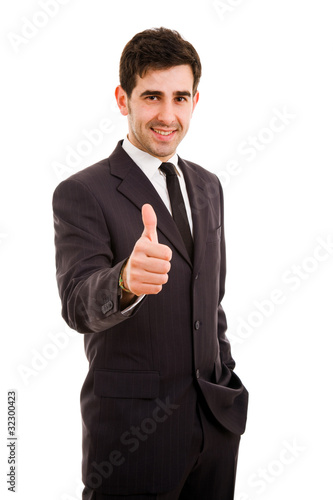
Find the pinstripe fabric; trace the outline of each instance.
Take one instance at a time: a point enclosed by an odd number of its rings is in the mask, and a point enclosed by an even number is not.
[[[246,421],[247,391],[233,371],[234,363],[225,334],[226,320],[220,303],[224,295],[225,264],[222,191],[217,177],[196,164],[178,159],[184,176],[192,209],[194,248],[193,265],[170,214],[149,180],[124,151],[120,142],[109,158],[72,176],[57,187],[53,199],[57,277],[63,316],[69,326],[84,334],[85,351],[89,362],[89,370],[81,392],[81,404],[83,431],[83,481],[89,487],[105,494],[163,493],[172,490],[179,482],[188,461],[198,392],[202,394],[217,423],[235,434],[243,433]],[[158,241],[169,246],[173,254],[168,282],[159,294],[145,297],[128,318],[122,315],[119,306],[118,276],[122,265],[131,252],[135,243],[142,233],[141,206],[150,202],[157,215]]]

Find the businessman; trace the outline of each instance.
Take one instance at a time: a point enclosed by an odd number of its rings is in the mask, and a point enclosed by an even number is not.
[[[118,144],[110,157],[73,175],[58,186],[53,197],[57,278],[62,304],[62,315],[70,327],[83,334],[89,370],[81,391],[81,405],[83,432],[83,500],[137,499],[164,500],[233,500],[240,434],[245,430],[248,393],[234,371],[235,364],[225,332],[227,325],[221,303],[225,284],[225,254],[222,189],[217,176],[193,162],[182,160],[177,154],[177,147],[187,133],[192,115],[199,98],[198,86],[201,74],[200,59],[194,47],[173,30],[161,28],[146,30],[135,35],[124,48],[120,62],[120,83],[115,94],[120,113],[128,118],[128,136]],[[205,148],[214,148],[214,144],[206,143]]]

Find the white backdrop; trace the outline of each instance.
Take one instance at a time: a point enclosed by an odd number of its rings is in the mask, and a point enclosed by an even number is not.
[[[1,498],[13,498],[7,488],[7,390],[17,390],[17,499],[52,500],[80,500],[81,432],[79,394],[87,369],[82,336],[70,330],[62,320],[55,276],[51,199],[53,191],[61,179],[109,155],[127,130],[126,120],[115,108],[114,89],[118,83],[118,63],[123,46],[139,30],[162,25],[177,30],[197,47],[203,66],[199,105],[195,111],[189,134],[179,148],[180,156],[201,164],[218,175],[225,190],[225,222],[227,249],[227,279],[224,305],[229,323],[229,334],[237,364],[236,371],[250,391],[249,423],[241,443],[235,500],[324,499],[332,496],[332,368],[332,281],[333,259],[332,194],[332,8],[330,0],[171,0],[167,2],[94,0],[19,0],[1,4],[1,200],[0,231],[2,349],[1,354],[1,419],[0,424]]]

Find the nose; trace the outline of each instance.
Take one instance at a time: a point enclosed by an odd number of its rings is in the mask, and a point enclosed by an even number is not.
[[[167,102],[162,102],[159,108],[157,117],[159,121],[165,125],[166,126],[170,126],[170,125],[175,123],[176,121],[175,115],[173,107],[173,103]]]

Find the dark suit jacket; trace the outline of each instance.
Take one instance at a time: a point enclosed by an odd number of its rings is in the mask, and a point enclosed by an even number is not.
[[[194,260],[192,265],[179,232],[169,212],[150,181],[123,149],[121,140],[110,157],[77,173],[61,183],[55,191],[53,200],[55,231],[57,278],[62,304],[62,314],[69,326],[84,335],[85,350],[90,366],[81,394],[83,433],[83,480],[86,485],[105,493],[124,494],[168,491],[176,486],[183,472],[190,445],[198,392],[203,396],[216,422],[235,434],[242,434],[245,428],[248,393],[233,370],[234,363],[226,335],[226,318],[220,303],[224,295],[225,277],[225,255],[222,188],[216,175],[191,162],[179,159],[179,165],[184,175],[193,216]],[[156,212],[158,241],[170,247],[172,251],[171,268],[168,281],[159,294],[146,296],[128,318],[120,312],[118,278],[121,267],[132,251],[143,230],[141,206],[149,202]]]

